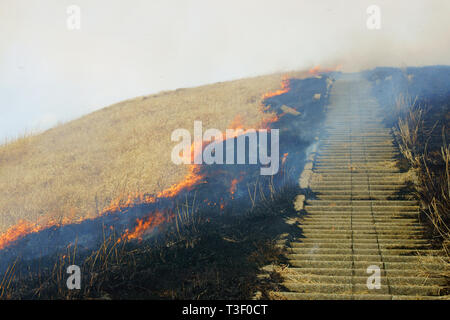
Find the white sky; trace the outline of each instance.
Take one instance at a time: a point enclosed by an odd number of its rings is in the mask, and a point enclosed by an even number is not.
[[[0,139],[11,137],[29,130],[45,129],[59,121],[66,121],[121,100],[164,90],[193,86],[279,71],[308,68],[318,64],[333,66],[341,63],[346,71],[381,65],[409,65],[450,64],[450,1],[446,0],[257,0],[58,0],[0,0]],[[73,4],[81,7],[81,31],[69,31],[66,26],[67,7]],[[373,3],[381,8],[381,30],[368,30],[366,8]]]

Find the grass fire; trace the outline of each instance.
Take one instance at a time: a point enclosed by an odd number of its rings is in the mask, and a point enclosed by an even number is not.
[[[8,31],[0,39],[0,293],[0,300],[145,300],[145,308],[154,312],[166,303],[147,300],[189,300],[165,309],[165,315],[242,315],[279,316],[270,300],[450,300],[450,63],[448,33],[449,4],[442,0],[416,1],[402,0],[370,4],[355,0],[344,6],[331,0],[315,1],[190,1],[174,5],[160,0],[122,2],[101,0],[68,4],[58,1],[1,0],[0,5],[0,30]],[[222,300],[241,300],[247,303],[226,303]]]

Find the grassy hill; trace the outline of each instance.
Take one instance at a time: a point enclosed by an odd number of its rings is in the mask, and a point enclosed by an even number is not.
[[[109,299],[138,298],[172,299],[233,298],[249,299],[256,292],[273,286],[272,281],[259,281],[259,268],[281,261],[281,249],[277,244],[288,236],[299,235],[297,211],[293,203],[299,192],[297,180],[309,147],[314,141],[325,110],[332,81],[328,76],[312,76],[306,72],[271,75],[167,92],[122,102],[38,135],[25,138],[0,147],[1,192],[8,195],[1,199],[0,208],[4,213],[0,233],[0,249],[3,236],[20,226],[19,220],[38,221],[38,228],[21,232],[28,234],[0,250],[0,298],[42,299],[57,298]],[[193,166],[175,166],[170,158],[173,143],[170,139],[173,129],[186,128],[192,132],[194,120],[202,120],[204,128],[228,129],[238,125],[247,128],[266,128],[269,119],[284,136],[280,141],[280,172],[274,177],[260,178],[258,166],[202,166],[200,173],[205,181],[197,185],[191,194],[186,193],[186,203],[178,203],[181,199],[169,197],[157,203],[132,204],[125,210],[112,210],[103,216],[99,213],[120,198],[123,204],[136,193],[153,194],[183,182]],[[161,216],[163,212],[175,212],[174,222],[160,227],[162,231],[153,237],[151,231],[143,237],[127,239],[120,236],[135,224],[135,230]],[[83,271],[82,290],[67,291],[64,271],[70,263],[79,265]],[[64,225],[40,228],[41,218],[66,220]],[[285,89],[284,75],[289,78],[289,90]],[[78,223],[77,218],[95,217]]]
[[[203,120],[203,128],[214,128],[225,130],[237,117],[249,127],[257,127],[266,115],[260,109],[263,94],[280,89],[282,73],[214,84],[195,88],[181,89],[127,100],[105,108],[37,135],[26,137],[0,147],[0,234],[23,219],[35,223],[44,219],[75,221],[82,218],[94,217],[114,200],[126,200],[131,193],[156,193],[180,181],[187,174],[188,166],[178,166],[171,163],[170,154],[173,143],[170,139],[173,129],[185,128],[193,132],[193,120]],[[307,73],[292,73],[288,76],[302,77]]]

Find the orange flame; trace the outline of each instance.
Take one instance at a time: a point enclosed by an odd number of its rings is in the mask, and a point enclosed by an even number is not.
[[[234,130],[241,129],[243,129],[244,128],[242,116],[239,114],[237,115],[236,115],[229,127]]]
[[[281,165],[284,165],[287,159],[288,153],[284,153],[281,163],[283,164]]]
[[[17,224],[9,228],[5,233],[0,236],[0,250],[5,248],[8,244],[17,240],[20,239],[23,234],[28,234],[41,231],[41,228],[33,223],[24,220],[20,220]]]
[[[197,184],[199,182],[205,177],[199,173],[200,166],[196,165],[192,165],[190,168],[190,172],[189,173],[185,178],[185,179],[178,183],[162,191],[157,194],[157,198],[168,197],[173,197],[180,193],[181,191],[186,190],[191,190],[193,186]]]
[[[286,93],[290,91],[290,81],[287,75],[282,76],[281,86],[282,88],[274,92],[270,92],[263,94],[262,99],[263,101],[268,98],[278,96]],[[274,113],[273,113],[269,115],[269,116],[262,120],[261,126],[264,128],[268,128],[270,124],[279,121],[279,120],[282,115],[278,115]],[[262,105],[261,107],[261,111],[264,112],[269,110],[271,106],[266,106]]]
[[[286,74],[282,77],[282,81],[281,84],[282,88],[274,92],[270,92],[266,93],[262,96],[263,101],[264,100],[271,97],[278,96],[282,94],[287,93],[290,89],[290,82]]]
[[[336,67],[332,68],[323,68],[319,65],[317,65],[315,66],[309,70],[309,74],[312,75],[317,75],[321,73],[324,73],[338,71],[342,69],[342,65],[337,65]]]
[[[7,229],[4,233],[0,235],[0,250],[4,249],[8,245],[20,239],[25,235],[39,232],[47,228],[64,225],[69,223],[78,222],[82,220],[82,218],[75,220],[69,217],[64,217],[60,220],[53,219],[44,221],[44,219],[41,219],[36,223],[25,220],[19,220],[17,224],[14,225]]]
[[[144,235],[154,230],[158,226],[165,222],[170,220],[174,215],[166,215],[159,211],[153,211],[147,218],[137,219],[137,225],[132,232],[126,230],[120,239],[119,237],[118,243],[124,240],[131,240],[135,239],[142,240]]]
[[[231,185],[229,191],[231,195],[232,193],[232,195],[236,192],[237,186],[237,182],[238,184],[239,180],[235,178],[235,180],[234,178],[231,182]]]

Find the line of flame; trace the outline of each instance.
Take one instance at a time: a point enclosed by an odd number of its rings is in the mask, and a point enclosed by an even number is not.
[[[154,196],[141,193],[128,194],[127,201],[123,202],[122,196],[112,200],[109,205],[102,209],[99,216],[114,212],[120,211],[138,204],[149,204],[154,203],[160,198],[171,198],[183,191],[190,190],[199,183],[204,177],[200,172],[200,165],[190,165],[189,172],[183,180],[158,193]],[[16,224],[7,229],[4,233],[0,235],[0,250],[4,249],[5,247],[29,234],[36,233],[51,227],[81,222],[85,219],[80,218],[76,221],[66,217],[59,221],[53,220],[44,222],[40,221],[35,223],[25,220],[21,220]],[[147,217],[137,220],[137,225],[133,232],[126,231],[127,236],[123,239],[134,239],[139,236],[133,236],[141,234],[149,228],[153,228],[168,220],[161,218],[159,211],[155,211]],[[262,101],[268,98],[280,95],[286,93],[290,90],[289,80],[287,76],[283,76],[281,83],[282,88],[274,92],[269,92],[262,95]],[[263,120],[261,124],[261,128],[268,128],[271,123],[278,121],[279,117],[273,113],[271,116]],[[243,129],[242,119],[241,115],[237,115],[231,124],[231,129]],[[245,134],[245,131],[235,133],[232,137],[226,137],[226,139],[234,138],[241,134]],[[192,157],[195,157],[194,153],[194,143],[191,147]],[[230,192],[233,188],[235,192],[235,187],[232,180]],[[263,112],[269,109],[262,106],[261,109]],[[150,216],[154,214],[156,218]],[[221,206],[223,210],[223,202]]]

